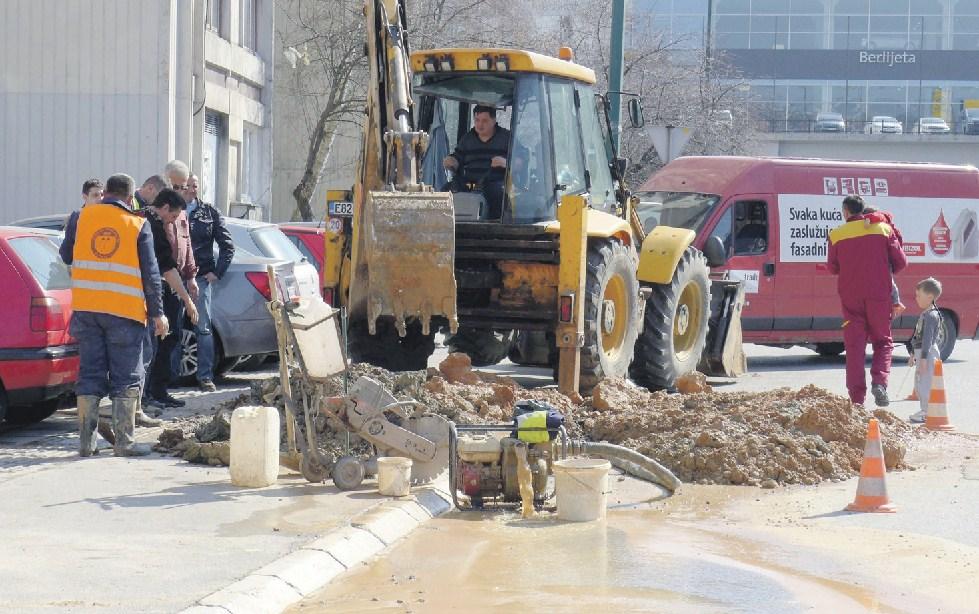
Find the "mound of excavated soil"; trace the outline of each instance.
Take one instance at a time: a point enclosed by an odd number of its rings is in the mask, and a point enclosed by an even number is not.
[[[902,468],[911,427],[886,410],[869,411],[813,385],[795,391],[785,388],[759,393],[712,393],[704,380],[691,380],[690,390],[705,390],[688,394],[650,392],[622,379],[607,380],[594,389],[593,396],[576,403],[553,388],[526,390],[509,378],[473,371],[468,356],[453,353],[436,369],[396,374],[367,364],[353,364],[348,375],[350,383],[364,375],[376,380],[402,400],[413,399],[424,403],[428,409],[458,423],[510,423],[513,405],[520,399],[537,399],[549,402],[565,414],[569,435],[595,441],[606,441],[632,448],[663,463],[683,481],[710,484],[742,484],[772,487],[782,484],[815,484],[823,480],[846,479],[860,472],[868,420],[874,416],[880,421],[886,468]],[[181,455],[196,451],[195,442],[205,443],[216,426],[205,417],[182,425],[189,441],[179,441],[172,432],[168,444],[159,446]],[[217,409],[216,413],[227,412],[241,405],[263,404],[283,407],[277,379],[255,384],[251,393]],[[330,418],[316,424],[321,449],[337,456],[346,448],[346,436]],[[325,384],[326,395],[343,395],[342,376]],[[365,443],[354,435],[350,441],[357,451],[365,451]],[[216,462],[204,457],[197,462]]]

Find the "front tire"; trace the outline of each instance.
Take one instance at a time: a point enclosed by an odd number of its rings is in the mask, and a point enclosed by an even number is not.
[[[506,359],[514,344],[515,336],[514,330],[500,331],[485,329],[459,328],[458,332],[448,337],[446,345],[450,352],[459,352],[468,354],[474,367],[485,367],[494,365]]]
[[[580,392],[587,395],[602,380],[609,377],[626,376],[633,357],[638,332],[639,296],[639,285],[636,275],[636,255],[632,249],[616,240],[607,240],[590,244],[587,252],[584,318],[584,345],[581,351]]]
[[[689,246],[677,265],[672,282],[668,284],[656,284],[652,286],[652,293],[646,304],[644,330],[636,345],[635,359],[631,368],[631,374],[634,381],[652,390],[674,388],[679,377],[696,370],[705,346],[710,312],[710,284],[708,267],[704,254]]]
[[[435,345],[434,332],[424,336],[419,321],[408,322],[406,337],[400,337],[391,318],[378,318],[376,326],[376,335],[370,335],[366,322],[351,323],[348,330],[348,338],[349,354],[354,362],[366,362],[390,371],[416,371],[426,369],[429,357],[434,353]]]

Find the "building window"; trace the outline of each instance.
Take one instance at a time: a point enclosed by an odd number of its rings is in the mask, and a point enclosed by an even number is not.
[[[241,152],[240,191],[240,201],[244,203],[254,203],[262,199],[264,192],[262,181],[262,151],[260,145],[260,127],[245,122],[243,126],[243,132]]]
[[[241,30],[241,46],[253,51],[257,51],[258,32],[258,21],[257,17],[259,0],[241,0],[241,10],[240,14]]]
[[[222,19],[224,6],[224,0],[207,0],[206,9],[206,27],[223,37]]]
[[[226,123],[226,116],[207,109],[204,120],[203,155],[201,174],[201,186],[200,195],[202,201],[220,206],[219,197],[221,192],[218,188],[219,180],[222,176],[222,155],[225,147]]]

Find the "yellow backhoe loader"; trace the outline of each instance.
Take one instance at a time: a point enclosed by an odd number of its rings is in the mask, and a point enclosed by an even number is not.
[[[352,358],[396,370],[423,369],[434,350],[434,333],[444,330],[449,348],[468,353],[476,365],[492,364],[508,357],[518,362],[546,363],[556,368],[562,388],[588,392],[605,377],[628,376],[649,388],[672,388],[679,376],[698,368],[731,376],[744,371],[740,332],[741,289],[738,281],[710,280],[707,256],[692,246],[694,231],[659,226],[645,230],[634,212],[634,200],[623,181],[625,161],[618,158],[610,138],[606,99],[594,91],[595,72],[574,62],[566,47],[558,58],[512,49],[439,49],[409,53],[404,0],[368,0],[365,5],[370,80],[361,159],[353,189],[328,193],[328,227],[324,276],[326,296],[347,309],[349,349]],[[508,130],[507,165],[493,191],[479,177],[460,180],[447,171],[443,161],[472,127],[475,107],[495,109],[498,129]],[[628,107],[634,124],[641,123],[641,105],[633,98]]]

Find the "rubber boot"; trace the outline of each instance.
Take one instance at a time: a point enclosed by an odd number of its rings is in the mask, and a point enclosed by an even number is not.
[[[99,408],[100,397],[89,395],[82,395],[77,397],[77,405],[80,435],[80,444],[79,455],[82,457],[88,457],[98,453],[96,431],[99,416],[98,412]]]
[[[142,427],[153,427],[162,425],[163,421],[159,419],[148,416],[141,408],[137,408],[135,416],[135,425]]]
[[[145,456],[149,454],[149,450],[136,446],[134,433],[135,429],[135,417],[139,402],[138,391],[134,391],[134,395],[130,397],[116,397],[112,399],[112,412],[113,424],[116,440],[114,446],[114,456]]]

